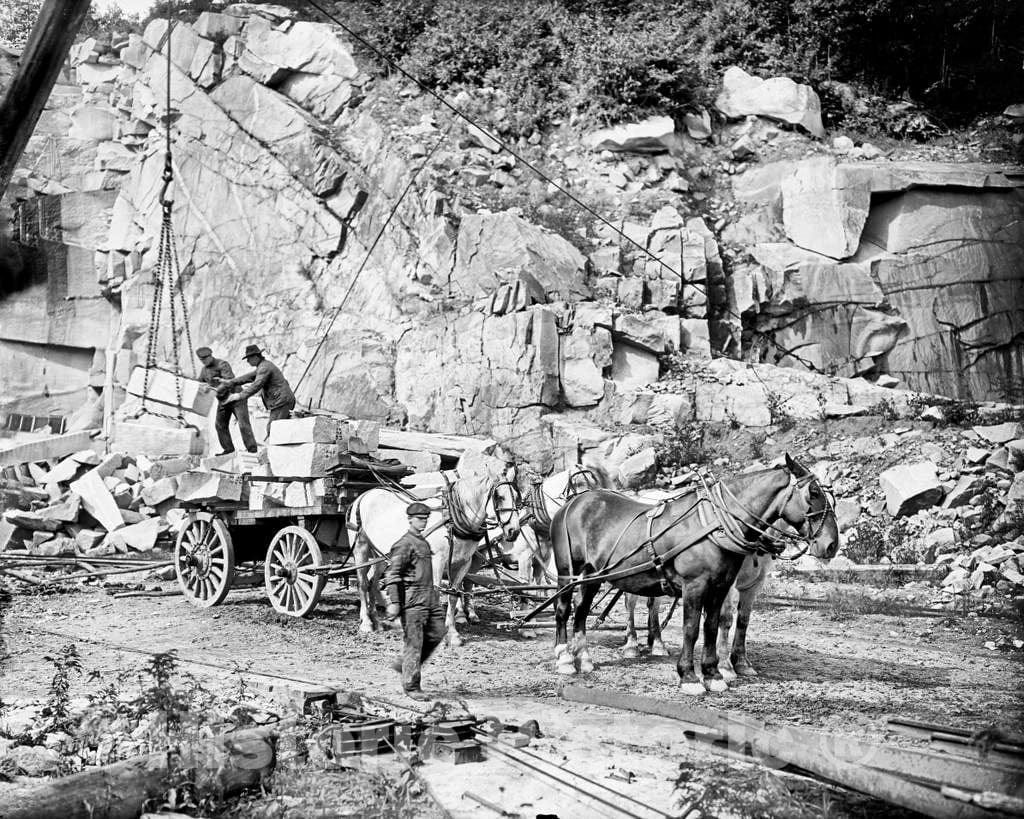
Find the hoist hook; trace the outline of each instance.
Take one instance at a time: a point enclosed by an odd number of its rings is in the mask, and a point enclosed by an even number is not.
[[[166,155],[164,168],[162,176],[163,184],[160,194],[159,199],[161,205],[165,211],[169,211],[173,205],[173,198],[169,197],[168,193],[173,180],[173,173],[171,156],[169,153]]]

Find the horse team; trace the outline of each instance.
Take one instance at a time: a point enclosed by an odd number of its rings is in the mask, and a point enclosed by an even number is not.
[[[472,595],[457,595],[484,542],[492,544],[490,533],[513,547],[523,581],[540,586],[555,580],[555,594],[534,611],[555,603],[555,671],[564,674],[587,673],[595,668],[587,645],[587,620],[599,589],[606,583],[626,598],[628,617],[625,656],[638,656],[634,612],[639,597],[648,598],[648,645],[653,656],[667,654],[661,639],[660,604],[664,597],[674,598],[683,619],[683,645],[676,665],[683,693],[690,695],[724,691],[732,679],[756,674],[746,657],[745,637],[752,607],[774,558],[793,544],[818,557],[831,558],[839,547],[838,529],[831,497],[811,472],[787,455],[778,465],[723,481],[702,480],[696,488],[657,500],[610,490],[608,476],[599,468],[576,467],[534,485],[523,503],[512,471],[457,477],[440,497],[429,502],[433,511],[424,534],[433,547],[435,583],[448,582],[447,640],[452,646],[462,645],[456,622],[460,612],[473,623]],[[348,526],[355,533],[354,560],[360,565],[381,559],[405,529],[404,509],[409,500],[399,490],[380,488],[365,493],[350,508]],[[377,579],[384,562],[359,570],[360,631],[380,628],[377,605],[381,602]],[[695,667],[694,648],[703,617],[703,653]],[[731,646],[728,639],[734,609],[737,623]]]

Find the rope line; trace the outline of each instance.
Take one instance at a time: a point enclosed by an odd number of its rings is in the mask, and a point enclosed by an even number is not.
[[[296,384],[295,391],[297,392],[317,356],[323,347],[336,321],[353,290],[356,283],[385,232],[420,173],[429,163],[440,146],[446,139],[452,128],[451,124],[436,142],[421,164],[414,172],[400,195],[392,207],[387,218],[378,231],[373,241],[367,250],[359,267],[356,271],[341,301],[335,310],[329,323],[308,361],[302,374]]]
[[[683,283],[702,291],[706,298],[709,286],[686,280],[683,274],[672,267],[554,179],[487,128],[481,125],[387,55],[381,50],[344,23],[315,0],[306,0],[307,4],[319,12],[407,79],[412,82],[459,118],[478,130],[582,209],[643,253],[647,257],[675,276]],[[770,336],[763,336],[782,353],[791,357],[813,372],[819,372],[815,366],[792,350],[786,348]],[[725,313],[742,322],[742,316],[726,305],[715,305]]]

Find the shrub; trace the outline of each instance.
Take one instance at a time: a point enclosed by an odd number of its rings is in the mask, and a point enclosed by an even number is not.
[[[675,436],[666,436],[663,442],[656,451],[657,461],[659,468],[675,470],[681,470],[693,464],[702,464],[707,462],[710,458],[704,447],[704,443],[706,431],[704,425],[698,422],[691,422],[677,430]]]

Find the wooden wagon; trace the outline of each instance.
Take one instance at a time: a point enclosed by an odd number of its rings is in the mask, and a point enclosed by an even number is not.
[[[251,587],[262,582],[275,611],[295,617],[305,616],[315,608],[329,579],[345,577],[361,567],[348,563],[351,554],[345,524],[348,507],[360,493],[380,485],[380,474],[394,479],[409,473],[407,468],[376,464],[371,470],[366,462],[347,456],[326,477],[314,478],[241,475],[243,500],[249,496],[253,485],[319,482],[316,504],[298,507],[278,506],[251,510],[247,501],[207,501],[184,504],[189,514],[176,540],[174,562],[179,585],[188,602],[203,609],[221,604],[233,587]]]

